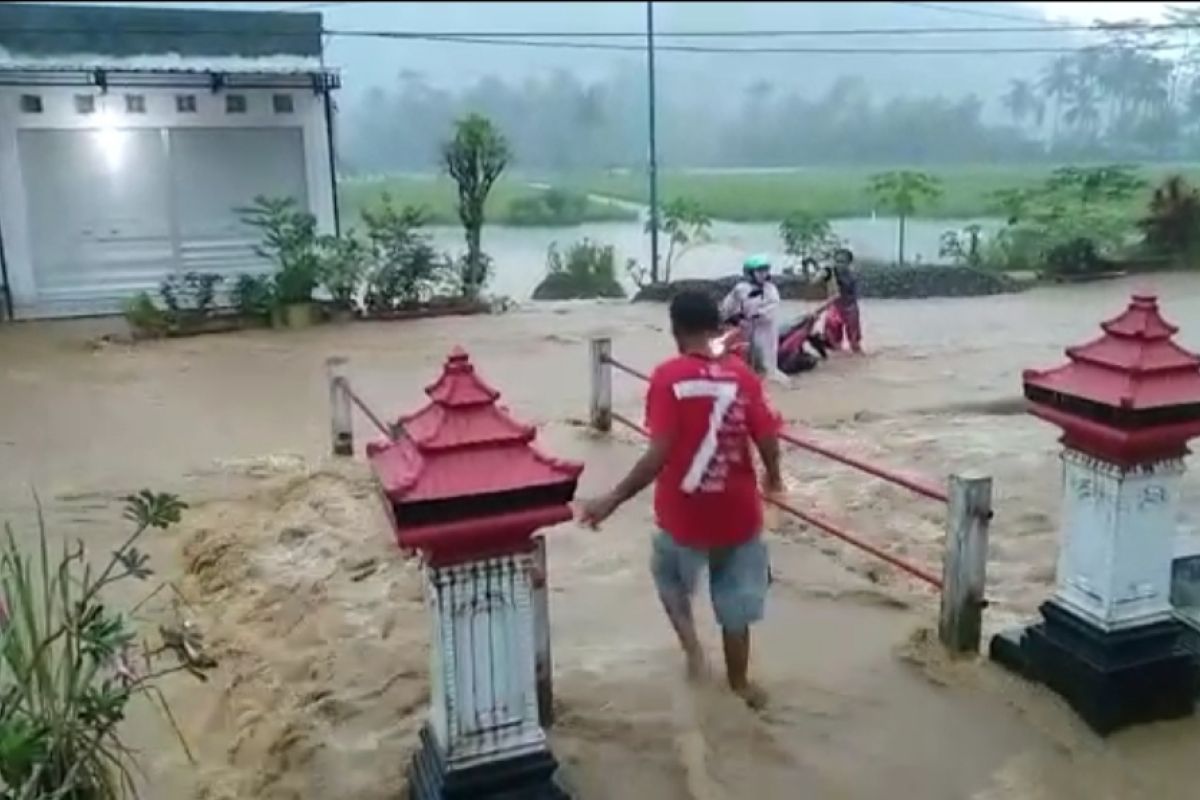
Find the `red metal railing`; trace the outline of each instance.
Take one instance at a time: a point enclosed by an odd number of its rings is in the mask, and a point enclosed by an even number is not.
[[[839,525],[819,515],[799,509],[784,501],[764,496],[765,501],[830,535],[897,568],[932,587],[942,590],[943,582],[939,577],[884,550],[851,533]],[[808,438],[785,432],[779,438],[802,449],[810,451],[907,489],[927,498],[947,502],[949,497],[946,492],[922,480],[905,476],[886,468],[869,463],[818,444]],[[643,381],[650,380],[644,374],[607,355],[605,363]],[[621,414],[611,411],[611,419],[645,436],[649,435],[645,428]]]
[[[347,380],[340,377],[335,379],[339,387],[349,399],[381,433],[390,440],[396,440],[397,432],[395,428],[384,423],[373,411],[351,388]]]

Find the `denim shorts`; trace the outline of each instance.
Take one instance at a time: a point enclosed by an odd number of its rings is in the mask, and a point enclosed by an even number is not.
[[[724,630],[739,631],[762,619],[768,585],[769,564],[766,544],[760,535],[738,546],[697,549],[677,543],[668,533],[660,531],[653,537],[651,569],[657,589],[664,604],[671,609],[684,607],[694,594],[702,573],[708,568],[710,595],[716,619]]]

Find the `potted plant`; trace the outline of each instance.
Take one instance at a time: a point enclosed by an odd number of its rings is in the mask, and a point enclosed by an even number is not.
[[[316,319],[316,308],[312,296],[317,285],[318,265],[316,254],[311,252],[306,254],[300,254],[285,261],[276,276],[276,282],[278,309],[284,325],[289,328],[301,328],[310,327]]]
[[[257,254],[274,262],[277,268],[275,279],[275,298],[277,306],[273,311],[273,320],[292,328],[309,327],[315,319],[315,308],[312,295],[317,285],[320,272],[320,261],[315,216],[298,208],[293,198],[271,198],[257,196],[250,207],[240,210],[244,222],[262,232],[263,240],[256,248]]]

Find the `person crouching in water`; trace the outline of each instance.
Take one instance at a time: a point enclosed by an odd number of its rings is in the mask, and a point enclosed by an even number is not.
[[[832,346],[840,349],[843,335],[853,353],[862,353],[861,342],[862,338],[860,312],[858,302],[858,279],[853,266],[854,257],[849,249],[841,248],[835,251],[833,265],[825,269],[821,277],[822,282],[833,287],[836,293],[833,299],[832,314],[827,317],[826,336]]]
[[[770,279],[771,264],[766,255],[754,255],[746,259],[743,266],[743,276],[724,299],[721,305],[722,317],[727,320],[736,320],[741,327],[750,345],[751,365],[758,374],[779,381],[787,380],[778,370],[778,333],[777,313],[780,303],[780,294]]]

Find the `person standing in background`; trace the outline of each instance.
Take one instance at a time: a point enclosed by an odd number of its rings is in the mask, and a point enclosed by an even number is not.
[[[862,340],[861,319],[858,300],[858,277],[853,267],[854,257],[850,249],[840,248],[834,252],[832,266],[825,269],[820,280],[834,290],[833,305],[831,310],[836,313],[827,316],[826,337],[834,347],[840,348],[843,335],[853,353],[862,354]]]
[[[753,255],[746,259],[743,265],[743,277],[722,301],[721,310],[723,318],[737,320],[745,333],[750,345],[751,363],[758,374],[782,382],[787,381],[778,368],[778,346],[779,332],[777,315],[781,300],[778,290],[770,280],[771,263],[766,255]]]

